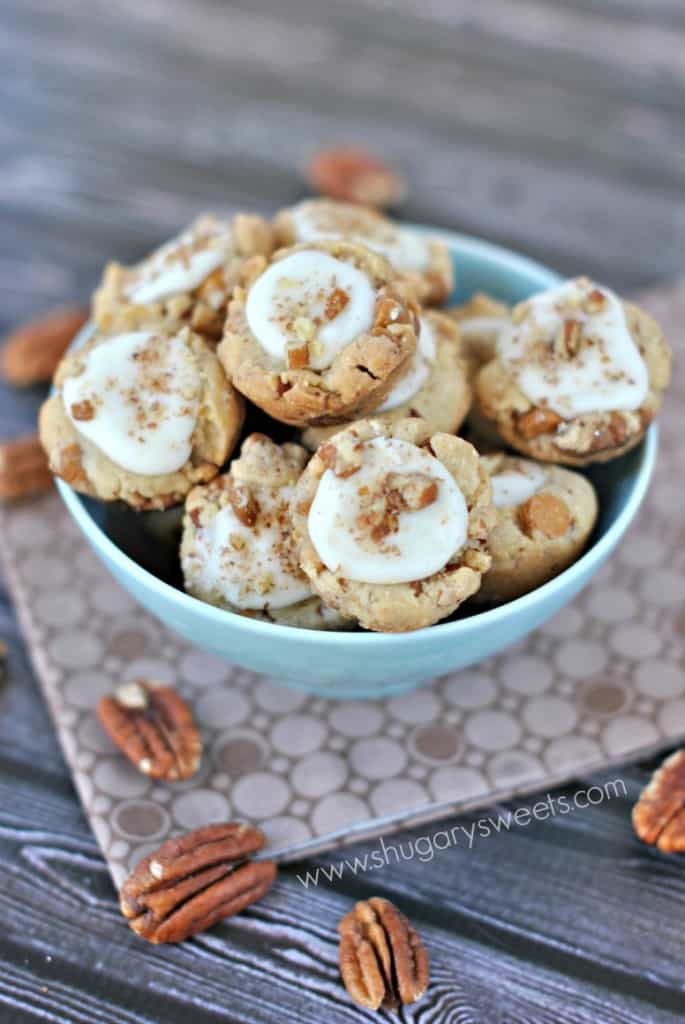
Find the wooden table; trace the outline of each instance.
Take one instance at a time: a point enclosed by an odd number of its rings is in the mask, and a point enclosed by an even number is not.
[[[568,273],[585,271],[626,290],[682,272],[685,262],[685,8],[680,0],[494,0],[480,4],[465,0],[151,0],[4,0],[0,10],[2,176],[0,180],[0,317],[4,328],[53,303],[86,298],[107,258],[134,259],[203,208],[253,208],[268,212],[301,196],[300,167],[309,150],[331,140],[352,140],[373,147],[405,169],[414,185],[406,217],[476,233],[527,251]],[[684,960],[685,863],[644,849],[632,835],[628,814],[650,767],[636,764],[620,772],[629,797],[490,838],[476,850],[457,849],[305,891],[296,875],[339,858],[335,855],[285,870],[270,898],[247,914],[181,948],[150,948],[134,938],[120,918],[109,879],[75,795],[24,651],[7,598],[0,601],[0,632],[12,649],[0,695],[0,1020],[116,1024],[234,1021],[350,1022],[364,1018],[348,1001],[337,978],[335,923],[355,898],[380,892],[399,903],[429,942],[434,963],[430,993],[402,1019],[486,1024],[677,1021],[685,1017]],[[32,423],[39,394],[0,396],[0,437],[16,435]]]

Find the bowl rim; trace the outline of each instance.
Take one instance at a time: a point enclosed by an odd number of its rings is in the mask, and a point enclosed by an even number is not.
[[[360,649],[390,643],[394,646],[409,645],[419,637],[435,636],[437,641],[464,636],[476,626],[488,628],[552,598],[568,584],[570,576],[587,574],[601,564],[629,526],[646,494],[654,469],[658,446],[658,426],[651,424],[641,444],[642,457],[629,495],[624,506],[605,534],[568,568],[543,585],[524,595],[495,608],[478,612],[468,618],[439,623],[406,633],[388,633],[329,630],[311,630],[255,619],[206,603],[174,587],[138,564],[112,541],[87,510],[81,496],[64,481],[56,477],[57,490],[74,520],[93,547],[126,576],[132,577],[138,586],[148,591],[158,591],[181,612],[203,616],[210,625],[220,628],[228,623],[255,637],[286,640],[303,639],[331,648],[353,644]],[[461,233],[413,224],[408,226],[440,238],[464,251],[493,260],[509,271],[515,268],[547,278],[551,287],[562,279],[559,274],[542,264],[505,247]],[[74,341],[76,345],[93,330],[89,321]]]

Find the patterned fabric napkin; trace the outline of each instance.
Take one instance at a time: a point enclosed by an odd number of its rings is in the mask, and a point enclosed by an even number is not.
[[[475,668],[439,679],[418,691],[381,701],[349,702],[310,697],[194,650],[140,609],[104,570],[76,529],[56,495],[0,512],[0,551],[29,647],[81,798],[117,885],[137,860],[172,835],[215,820],[241,818],[257,823],[267,834],[271,853],[289,859],[338,844],[535,789],[545,789],[581,773],[650,752],[685,735],[685,528],[682,515],[682,482],[685,471],[685,366],[676,366],[675,382],[662,419],[661,450],[656,477],[644,510],[609,564],[574,603],[523,642]],[[205,739],[205,754],[199,775],[188,783],[164,785],[142,776],[120,756],[101,729],[93,712],[99,698],[122,681],[143,676],[175,684],[190,702]],[[643,298],[677,344],[677,326],[685,323],[685,284]]]

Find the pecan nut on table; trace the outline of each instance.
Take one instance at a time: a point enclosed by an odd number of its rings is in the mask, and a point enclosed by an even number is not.
[[[202,742],[188,706],[176,691],[171,688],[140,680],[123,684],[112,694],[104,696],[98,704],[98,716],[103,727],[112,740],[139,770],[152,778],[173,781],[190,779],[198,769],[202,753]]]
[[[265,838],[260,830],[244,824],[228,823],[210,825],[165,842],[158,850],[141,861],[123,885],[120,894],[120,907],[132,930],[151,943],[177,943],[208,929],[221,920],[239,912],[265,895],[275,879],[276,865],[271,861],[253,861],[249,858],[263,846]]]
[[[666,853],[685,852],[685,749],[680,749],[668,757],[654,774],[642,793],[638,802],[633,809],[632,818],[635,831],[640,839]]]
[[[341,974],[347,991],[358,1005],[374,1010],[381,1008],[395,1009],[401,1004],[413,1003],[421,997],[427,988],[429,977],[428,955],[418,934],[401,912],[388,900],[378,897],[357,903],[352,911],[343,917],[338,926],[340,937],[339,961]]]

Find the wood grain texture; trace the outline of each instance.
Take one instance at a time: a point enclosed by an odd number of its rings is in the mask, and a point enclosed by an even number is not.
[[[5,328],[52,304],[86,298],[107,258],[134,259],[204,207],[270,211],[301,196],[300,168],[309,150],[323,143],[348,139],[372,146],[404,169],[414,185],[405,216],[476,233],[527,251],[569,273],[583,269],[625,290],[682,271],[685,248],[685,8],[679,0],[489,0],[345,0],[118,0],[117,4],[77,0],[5,0],[0,7],[0,218],[0,327]],[[182,948],[147,948],[123,924],[106,870],[74,793],[5,595],[0,598],[0,634],[12,647],[7,677],[0,691],[0,1020],[127,1024],[236,1021],[344,1024],[371,1018],[350,1005],[337,978],[335,923],[356,898],[381,893],[399,904],[420,931],[432,955],[433,982],[425,999],[399,1018],[424,1024],[660,1024],[684,1019],[684,862],[645,849],[632,835],[628,812],[651,767],[641,764],[610,775],[625,779],[629,797],[448,850],[425,862],[417,858],[304,889],[297,876],[374,850],[364,843],[285,870],[264,903]],[[40,392],[0,393],[0,437],[19,435],[33,423]],[[388,839],[406,843],[439,825]]]

